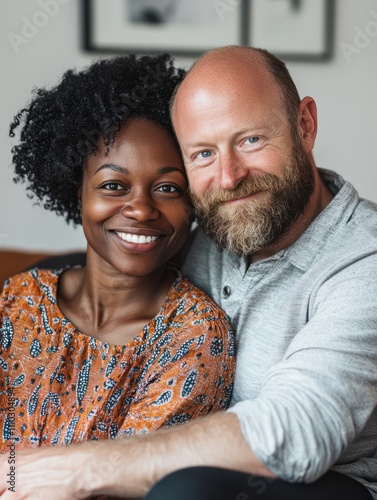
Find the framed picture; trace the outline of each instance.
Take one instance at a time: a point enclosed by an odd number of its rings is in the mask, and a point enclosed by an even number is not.
[[[244,17],[245,21],[244,28],[246,44],[266,49],[285,60],[324,60],[330,58],[332,54],[334,14],[334,0],[247,0],[244,4]]]
[[[196,56],[212,48],[225,45],[242,43],[241,21],[242,17],[242,2],[232,0],[232,6],[228,1],[198,0],[81,0],[83,7],[84,37],[84,49],[91,51],[113,53],[121,52],[150,53],[163,52],[191,56]]]

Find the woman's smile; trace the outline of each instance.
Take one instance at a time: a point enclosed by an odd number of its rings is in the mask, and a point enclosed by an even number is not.
[[[115,234],[123,248],[128,251],[137,253],[150,252],[152,251],[160,245],[164,236],[158,235],[153,236],[145,234],[139,234],[114,231],[113,234]]]
[[[155,241],[160,237],[158,236],[153,236],[142,234],[138,235],[133,233],[123,232],[114,231],[122,240],[130,243],[139,244],[146,244],[151,243]]]

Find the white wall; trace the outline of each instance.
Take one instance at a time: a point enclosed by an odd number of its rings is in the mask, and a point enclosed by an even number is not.
[[[53,84],[64,70],[74,66],[79,67],[89,64],[97,55],[84,53],[80,49],[80,21],[78,0],[60,0],[59,9],[28,43],[20,45],[17,54],[8,39],[9,33],[20,34],[26,18],[31,20],[37,11],[41,11],[40,0],[2,0],[0,4],[0,53],[1,57],[0,104],[0,247],[55,251],[84,248],[85,244],[80,228],[75,229],[65,223],[63,219],[36,206],[26,197],[24,186],[12,183],[10,144],[8,137],[8,126],[13,116],[29,98],[31,87]],[[315,153],[318,166],[335,169],[354,184],[362,196],[377,201],[377,0],[338,0],[336,12],[335,55],[331,61],[323,63],[288,63],[289,68],[302,96],[311,94],[318,103],[320,128]],[[358,52],[349,56],[348,61],[341,47],[345,43],[353,45]],[[365,47],[361,48],[362,42],[361,38],[354,40],[358,29],[371,34],[369,42],[364,39]],[[177,63],[188,67],[192,60],[177,58]]]

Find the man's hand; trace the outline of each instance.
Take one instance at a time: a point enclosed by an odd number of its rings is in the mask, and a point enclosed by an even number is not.
[[[7,455],[1,455],[0,460],[0,492],[2,500],[80,500],[90,497],[89,488],[92,492],[102,485],[105,479],[104,475],[110,475],[113,468],[119,465],[120,452],[116,453],[107,461],[103,458],[93,461],[94,455],[91,442],[67,447],[47,447],[16,452],[15,477],[15,483],[13,488],[9,475],[11,470]]]
[[[257,458],[244,440],[236,415],[226,412],[221,412],[216,414],[168,429],[162,429],[150,434],[133,436],[125,439],[95,441],[61,447],[44,447],[32,450],[16,452],[16,476],[14,492],[9,490],[8,478],[9,466],[6,455],[0,459],[0,500],[79,500],[104,495],[120,498],[139,498],[144,496],[156,482],[169,473],[182,468],[199,465],[208,465],[228,468],[271,477],[275,477]]]

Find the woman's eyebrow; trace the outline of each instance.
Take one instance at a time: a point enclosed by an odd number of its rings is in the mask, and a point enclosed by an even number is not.
[[[95,174],[102,170],[107,169],[114,170],[112,171],[120,172],[125,174],[129,174],[129,170],[126,168],[119,165],[111,164],[104,164],[99,167],[95,172]],[[180,168],[167,166],[168,167],[163,167],[158,170],[157,173],[161,175],[172,172],[179,172],[183,175],[185,175],[183,171]]]
[[[94,174],[96,174],[100,171],[105,169],[109,169],[118,172],[123,173],[127,175],[129,174],[129,170],[126,168],[118,165],[112,164],[104,164],[97,169]]]
[[[160,176],[161,175],[173,172],[179,172],[184,176],[185,176],[185,172],[181,169],[180,168],[167,166],[168,167],[163,167],[158,170],[157,172]]]

